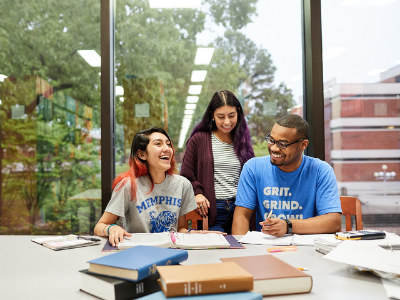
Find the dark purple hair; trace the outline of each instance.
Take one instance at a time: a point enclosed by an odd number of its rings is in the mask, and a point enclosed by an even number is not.
[[[234,150],[239,160],[242,165],[255,155],[254,153],[249,132],[242,107],[239,101],[233,93],[229,91],[224,90],[215,92],[206,110],[200,123],[193,130],[188,140],[197,132],[212,132],[218,129],[214,121],[212,121],[215,110],[224,106],[231,106],[236,108],[237,116],[237,123],[230,133],[233,141]]]

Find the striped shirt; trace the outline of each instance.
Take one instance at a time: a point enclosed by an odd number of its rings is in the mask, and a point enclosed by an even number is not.
[[[234,151],[233,144],[230,144],[222,142],[212,133],[212,149],[214,160],[214,180],[215,194],[217,199],[225,199],[235,197],[237,192],[237,188],[239,180],[241,168],[241,164]]]

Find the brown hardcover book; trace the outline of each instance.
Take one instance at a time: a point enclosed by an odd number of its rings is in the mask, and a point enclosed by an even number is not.
[[[304,293],[308,293],[311,291],[313,282],[311,275],[299,270],[296,268],[279,259],[272,255],[261,255],[259,256],[236,257],[230,258],[221,258],[220,260],[224,262],[234,262],[253,275],[254,281],[254,288],[252,291],[264,295],[262,296],[274,295]]]
[[[208,264],[175,266],[156,266],[160,276],[160,285],[166,297],[183,296],[210,294],[249,291],[253,289],[253,276],[235,263],[231,262],[225,263]]]

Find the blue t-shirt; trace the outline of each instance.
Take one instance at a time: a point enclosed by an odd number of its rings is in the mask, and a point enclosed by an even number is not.
[[[303,155],[302,163],[298,169],[292,172],[283,172],[276,166],[271,164],[270,156],[259,157],[250,159],[244,166],[240,178],[237,192],[236,205],[256,210],[257,230],[261,230],[259,222],[265,220],[271,209],[274,209],[271,218],[290,219],[306,219],[312,217],[334,212],[342,213],[341,206],[335,174],[329,164],[321,160]]]

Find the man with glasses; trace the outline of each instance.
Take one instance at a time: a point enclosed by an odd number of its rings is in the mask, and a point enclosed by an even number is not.
[[[297,115],[288,115],[278,120],[266,138],[270,155],[251,159],[244,166],[240,178],[237,192],[236,205],[232,228],[232,234],[243,235],[248,231],[252,212],[256,210],[257,229],[266,234],[281,236],[287,233],[309,234],[338,232],[341,228],[341,207],[337,184],[334,172],[329,164],[316,158],[303,155],[303,151],[308,147],[309,125],[303,118]]]

